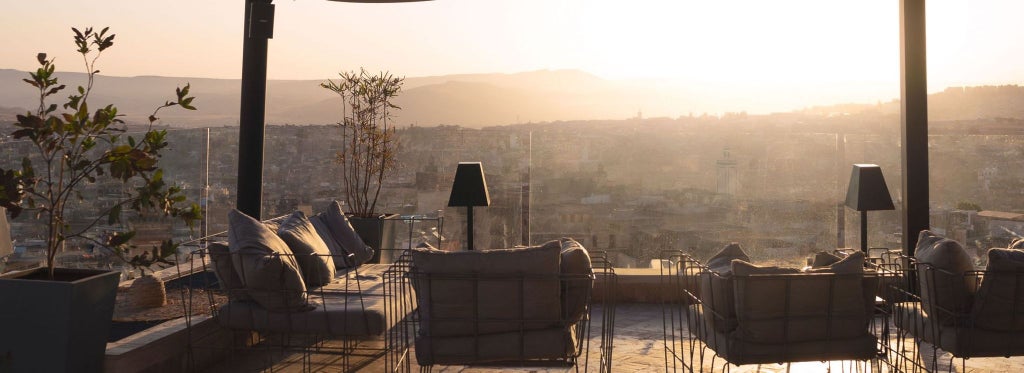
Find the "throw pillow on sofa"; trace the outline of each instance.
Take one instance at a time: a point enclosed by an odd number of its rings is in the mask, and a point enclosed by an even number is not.
[[[346,268],[360,265],[370,260],[374,254],[374,248],[369,247],[356,232],[343,211],[340,201],[334,201],[329,206],[327,210],[317,216],[321,221],[328,232],[328,237],[321,236],[326,242],[329,237],[337,243],[336,247],[341,248],[339,252],[331,251],[335,256],[335,263],[338,268]],[[343,267],[341,263],[338,263],[338,256],[347,257],[352,254],[350,262]]]
[[[1024,331],[1024,251],[1013,249],[1001,249],[996,248],[988,250],[988,264],[978,292],[973,309],[975,325],[980,328],[999,331]]]
[[[296,261],[302,272],[307,287],[319,287],[331,283],[336,275],[335,265],[326,243],[316,232],[314,227],[302,211],[296,211],[281,222],[277,232],[278,236],[284,241],[295,256]]]
[[[245,291],[245,286],[234,267],[227,242],[213,242],[208,245],[207,250],[210,256],[215,275],[221,288],[227,293],[230,300],[246,301],[251,299]]]
[[[929,231],[925,230],[920,233],[915,255],[921,292],[920,293],[922,307],[925,313],[937,318],[944,325],[949,325],[955,322],[957,317],[962,317],[969,311],[972,304],[973,293],[976,285],[974,276],[965,276],[965,272],[974,270],[973,262],[968,254],[961,244],[956,241],[939,236]]]
[[[233,209],[228,215],[229,225],[228,232],[229,246],[233,265],[248,293],[254,300],[269,311],[276,312],[309,310],[306,294],[306,288],[301,271],[286,243],[273,231],[259,221]]]
[[[749,261],[749,257],[738,243],[733,242],[723,247],[718,253],[708,260],[708,271],[700,273],[700,292],[702,300],[705,323],[713,330],[720,332],[727,332],[733,330],[737,326],[735,310],[732,273],[732,264],[733,259]]]

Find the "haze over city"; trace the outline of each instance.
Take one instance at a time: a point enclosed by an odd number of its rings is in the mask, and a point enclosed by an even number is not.
[[[417,77],[472,73],[509,74],[541,70],[572,70],[667,97],[677,97],[674,111],[667,103],[638,103],[629,112],[643,111],[648,116],[735,112],[763,113],[794,110],[816,105],[886,102],[899,97],[898,7],[891,1],[832,2],[810,1],[669,2],[557,1],[439,1],[405,4],[367,5],[305,0],[277,2],[274,38],[270,42],[268,77],[274,80],[323,80],[347,69],[387,70],[399,76]],[[69,27],[108,26],[117,34],[118,48],[112,49],[101,65],[102,75],[237,79],[241,72],[242,1],[184,0],[172,4],[120,0],[97,2],[40,1],[7,3],[0,20],[10,35],[0,59],[0,69],[34,70],[36,53],[44,51],[55,57],[61,71],[80,71],[80,61],[69,46]],[[1015,17],[1024,13],[1024,4],[1014,1],[983,1],[950,0],[928,2],[929,91],[936,92],[951,86],[1022,84],[1024,71],[1008,61],[1020,60],[1024,52]],[[685,101],[699,96],[699,103]],[[45,8],[45,18],[36,13]]]

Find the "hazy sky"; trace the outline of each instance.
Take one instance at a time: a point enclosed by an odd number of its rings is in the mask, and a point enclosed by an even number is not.
[[[898,0],[722,0],[642,0],[622,1],[576,0],[448,0],[402,4],[354,4],[312,0],[277,0],[275,36],[270,42],[269,77],[273,79],[324,79],[339,71],[364,67],[407,76],[528,71],[542,69],[580,69],[608,79],[652,79],[725,89],[780,87],[838,93],[837,97],[890,99],[898,96]],[[70,26],[110,26],[117,35],[115,46],[99,65],[104,74],[125,76],[146,75],[230,78],[240,77],[243,0],[187,0],[165,1],[113,0],[3,0],[0,22],[4,37],[0,68],[35,69],[35,54],[43,50],[56,57],[59,70],[82,70],[74,54]],[[928,5],[930,91],[953,85],[1024,84],[1024,28],[1019,21],[1024,11],[1024,0],[929,0]]]

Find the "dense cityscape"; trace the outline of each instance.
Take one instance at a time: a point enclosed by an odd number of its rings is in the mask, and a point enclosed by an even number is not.
[[[483,161],[493,205],[478,210],[476,246],[498,248],[540,242],[564,236],[574,237],[589,247],[614,253],[619,267],[645,267],[664,250],[685,249],[704,257],[727,242],[739,242],[761,261],[800,263],[807,254],[831,248],[859,246],[858,213],[842,206],[852,163],[880,164],[898,209],[900,197],[898,117],[878,106],[850,114],[824,108],[784,114],[754,115],[739,113],[671,118],[636,118],[621,120],[529,123],[473,129],[450,125],[405,127],[398,132],[400,168],[388,177],[381,196],[381,211],[405,216],[437,217],[456,222],[444,226],[445,245],[451,250],[462,246],[464,209],[445,207],[455,165],[461,161]],[[978,119],[935,123],[932,138],[932,228],[964,242],[978,256],[989,247],[1003,245],[1024,233],[1024,200],[1015,186],[1024,178],[1021,156],[1024,148],[1016,119]],[[180,241],[227,229],[226,213],[234,206],[237,162],[237,127],[170,129],[171,152],[161,161],[169,179],[184,186],[192,198],[207,205],[207,221],[191,230],[160,217],[133,216],[126,220],[137,232],[136,245],[143,249],[171,236]],[[284,215],[297,209],[318,212],[343,195],[336,156],[342,145],[337,125],[280,125],[267,127],[263,218]],[[23,218],[11,221],[17,249],[10,262],[37,261],[42,225]],[[898,212],[882,211],[870,214],[870,247],[900,247]],[[87,195],[72,219],[91,220],[90,205],[103,206],[104,195],[118,190],[100,182]],[[109,261],[102,252],[82,249],[63,253],[64,262]],[[5,165],[15,164],[26,151],[18,141],[7,141],[0,147]]]

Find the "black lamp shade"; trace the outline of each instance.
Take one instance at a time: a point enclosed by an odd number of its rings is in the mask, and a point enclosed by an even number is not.
[[[489,195],[481,162],[460,162],[457,168],[449,200],[448,206],[489,206],[490,202]]]
[[[854,164],[850,180],[845,205],[850,208],[859,211],[894,210],[895,208],[883,176],[881,169],[878,165],[870,164]]]

